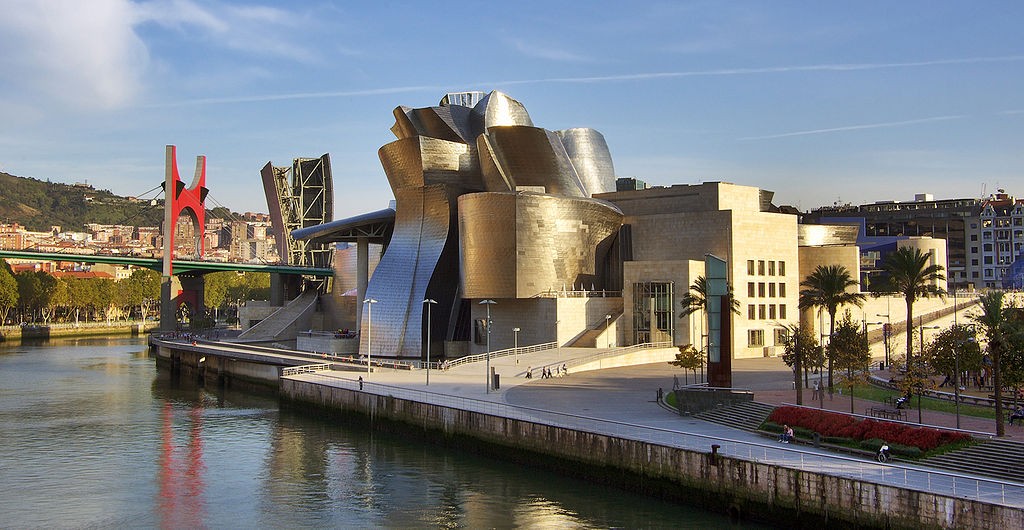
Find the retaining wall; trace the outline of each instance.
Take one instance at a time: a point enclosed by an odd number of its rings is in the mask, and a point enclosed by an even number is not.
[[[287,399],[374,419],[399,422],[449,438],[467,439],[504,448],[502,454],[522,453],[556,458],[580,472],[621,483],[668,484],[675,495],[717,511],[770,521],[790,527],[819,527],[823,522],[832,527],[930,528],[1024,528],[1024,511],[1014,508],[883,485],[717,455],[678,448],[395,398],[286,378],[281,381],[281,395]]]

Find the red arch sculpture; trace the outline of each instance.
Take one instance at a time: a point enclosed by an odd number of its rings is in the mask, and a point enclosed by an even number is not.
[[[170,263],[166,260],[168,256],[173,260],[175,245],[175,235],[177,223],[182,214],[188,215],[195,221],[198,253],[202,256],[205,250],[205,240],[203,236],[205,228],[205,199],[210,191],[205,187],[206,171],[206,157],[202,155],[197,156],[195,174],[191,185],[186,187],[179,175],[176,157],[176,146],[167,144],[166,150],[165,183],[164,182],[165,201],[169,201],[165,214],[165,234],[169,235],[170,254],[165,253],[165,275],[171,275]]]

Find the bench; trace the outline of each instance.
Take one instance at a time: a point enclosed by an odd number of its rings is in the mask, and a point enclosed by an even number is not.
[[[892,408],[874,407],[870,407],[865,410],[865,415],[877,418],[907,421],[906,410]]]

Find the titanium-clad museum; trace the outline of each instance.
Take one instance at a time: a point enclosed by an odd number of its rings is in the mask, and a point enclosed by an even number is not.
[[[503,93],[448,93],[435,108],[395,108],[394,141],[379,149],[380,160],[395,195],[394,207],[292,231],[294,239],[312,244],[355,243],[335,250],[336,284],[324,300],[324,329],[359,329],[359,351],[377,357],[422,358],[427,350],[450,358],[486,350],[486,314],[492,321],[490,340],[494,349],[556,341],[561,346],[609,346],[656,342],[707,346],[704,314],[681,315],[679,300],[704,270],[708,255],[722,259],[740,307],[727,331],[733,358],[778,354],[785,326],[797,323],[800,274],[825,261],[858,270],[856,235],[837,226],[806,234],[795,216],[772,205],[772,192],[723,182],[650,188],[635,179],[616,179],[609,149],[601,133],[584,127],[553,132],[535,125],[523,105]]]

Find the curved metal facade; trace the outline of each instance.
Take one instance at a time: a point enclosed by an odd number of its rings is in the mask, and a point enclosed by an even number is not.
[[[599,132],[576,128],[558,133],[535,127],[523,104],[496,90],[486,95],[452,93],[442,99],[442,106],[416,109],[397,106],[392,131],[398,139],[380,148],[379,157],[396,198],[394,233],[367,287],[366,297],[375,300],[371,318],[361,323],[361,352],[371,340],[375,357],[421,357],[426,334],[423,299],[433,299],[431,338],[439,343],[469,325],[467,312],[459,310],[467,297],[522,298],[577,282],[599,283],[602,256],[621,223],[622,214],[614,205],[588,197],[614,180],[611,158]],[[545,193],[515,193],[516,187],[528,187]],[[477,102],[472,108],[449,102]]]
[[[581,283],[586,285],[600,284],[600,250],[618,231],[624,216],[614,205],[600,200],[552,196],[543,194],[506,192],[502,193],[477,193],[460,196],[458,200],[458,215],[461,238],[461,268],[463,275],[463,296],[467,298],[532,298],[542,293]]]

